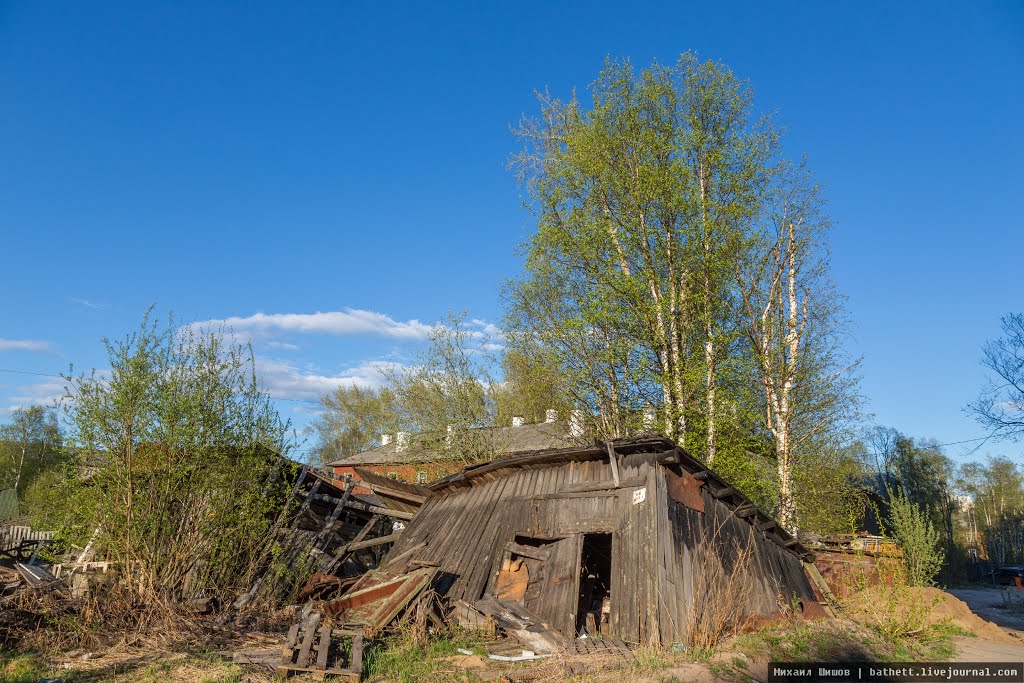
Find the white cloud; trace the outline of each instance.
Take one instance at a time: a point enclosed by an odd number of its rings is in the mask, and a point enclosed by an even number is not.
[[[294,351],[299,350],[300,347],[298,345],[286,342],[278,341],[270,341],[266,343],[268,348],[283,350]]]
[[[36,405],[50,406],[60,399],[64,397],[67,386],[66,382],[60,378],[50,378],[34,384],[19,386],[5,397],[10,403],[2,412],[9,412],[13,410]]]
[[[108,304],[99,303],[93,302],[87,299],[81,298],[72,298],[73,302],[85,307],[93,309],[102,309],[109,308]]]
[[[429,335],[433,326],[414,319],[400,322],[382,313],[358,309],[346,308],[340,311],[308,313],[283,313],[273,314],[257,313],[246,317],[236,316],[197,323],[202,328],[226,327],[237,333],[255,336],[271,336],[284,333],[316,333],[340,336],[372,334],[402,339],[423,340]]]
[[[378,387],[382,385],[386,374],[389,370],[401,367],[400,364],[383,361],[368,361],[336,375],[325,375],[311,369],[304,369],[285,361],[256,358],[256,369],[271,396],[278,398],[317,401],[323,395],[343,386]]]
[[[483,319],[472,319],[469,324],[480,328],[476,334],[490,339],[494,339],[498,340],[503,339],[503,332],[498,326]]]
[[[0,338],[0,351],[25,351],[43,353],[51,353],[55,350],[53,346],[50,342],[35,340],[13,339]]]

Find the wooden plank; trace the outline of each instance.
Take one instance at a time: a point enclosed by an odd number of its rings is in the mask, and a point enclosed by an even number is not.
[[[395,542],[402,532],[402,530],[398,530],[389,535],[378,537],[373,539],[365,540],[348,544],[345,548],[345,552],[353,552],[357,550],[384,544]]]
[[[644,482],[642,478],[636,477],[622,480],[618,485],[613,481],[587,481],[576,483],[563,485],[555,495],[556,496],[565,493],[574,493],[615,489],[620,487],[625,488],[642,486]]]
[[[606,443],[613,480],[616,488],[619,488],[620,480],[617,455],[610,441]]]
[[[362,672],[362,668],[363,634],[358,634],[353,637],[350,660],[348,669],[357,674]]]
[[[316,662],[316,669],[322,670],[327,668],[328,660],[328,654],[332,638],[332,629],[328,628],[320,628],[319,639]]]
[[[289,628],[288,636],[286,641],[285,648],[290,651],[297,643],[298,637],[298,633],[300,628],[300,624],[294,624]]]
[[[315,639],[317,627],[321,618],[320,613],[312,613],[304,626],[305,634],[297,657],[296,664],[301,667],[308,667],[309,654]]]
[[[582,537],[579,533],[552,543],[550,559],[545,563],[548,576],[538,616],[550,623],[557,630],[570,637],[574,637],[579,586],[580,564]]]
[[[381,569],[387,569],[396,565],[416,552],[425,548],[427,543],[422,542],[407,549],[396,555],[389,554],[386,559],[386,561],[381,564]]]
[[[410,520],[415,516],[416,512],[394,510],[384,507],[374,505],[356,500],[349,500],[344,503],[347,509],[359,510],[387,516],[403,520]],[[341,499],[325,494],[317,494],[314,499],[322,502],[335,503]]]
[[[514,542],[509,542],[506,546],[506,551],[523,556],[543,561],[545,561],[551,556],[551,550],[548,548],[522,545]]]
[[[426,501],[427,496],[388,487],[372,482],[363,481],[363,485],[377,493],[384,495],[388,497],[395,498],[417,504],[421,504]]]

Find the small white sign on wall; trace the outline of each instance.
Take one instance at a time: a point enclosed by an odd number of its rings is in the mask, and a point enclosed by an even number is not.
[[[644,502],[646,499],[646,488],[640,488],[642,489],[635,490],[632,495],[632,500],[633,504],[638,504]]]

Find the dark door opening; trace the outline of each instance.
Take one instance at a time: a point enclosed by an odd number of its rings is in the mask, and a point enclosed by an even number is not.
[[[584,534],[581,555],[578,607],[576,623],[576,633],[581,635],[585,633],[590,636],[608,634],[611,605],[612,543],[612,534]]]

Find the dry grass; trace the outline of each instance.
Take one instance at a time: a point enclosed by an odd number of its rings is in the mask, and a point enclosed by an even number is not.
[[[693,599],[686,625],[687,638],[686,643],[687,652],[696,657],[712,652],[722,640],[734,634],[745,616],[747,590],[753,579],[753,536],[749,535],[745,544],[720,540],[720,526],[710,536],[704,535],[690,554],[695,559],[691,565],[690,582],[690,593]],[[723,550],[728,550],[731,556],[729,562],[723,562]]]

